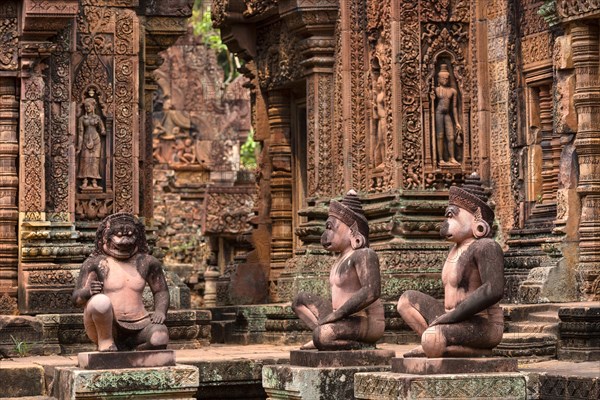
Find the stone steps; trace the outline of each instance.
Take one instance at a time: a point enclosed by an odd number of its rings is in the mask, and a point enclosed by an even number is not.
[[[558,316],[559,304],[533,304],[529,305],[503,306],[505,318],[505,331],[502,342],[494,351],[496,356],[517,357],[521,363],[542,361],[556,358],[559,329],[559,320]]]
[[[557,349],[557,339],[555,335],[542,333],[529,333],[516,332],[512,333],[504,333],[502,342],[492,351],[497,356],[518,358],[520,362],[529,362],[547,360],[555,358]]]
[[[512,323],[508,325],[507,330],[508,333],[543,333],[552,334],[556,336],[558,335],[558,330],[559,326],[558,323],[543,324],[526,322],[520,322],[516,323]]]

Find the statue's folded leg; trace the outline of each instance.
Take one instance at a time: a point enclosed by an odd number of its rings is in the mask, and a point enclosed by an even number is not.
[[[408,290],[403,293],[398,302],[397,309],[402,318],[417,334],[422,335],[429,325],[434,320],[445,312],[443,304],[434,298],[424,293],[412,290]]]
[[[98,344],[98,351],[116,351],[117,348],[114,342],[113,331],[113,322],[114,320],[112,304],[109,298],[103,294],[96,294],[89,299],[85,307],[84,314],[84,324],[87,335],[92,341]]]
[[[468,320],[452,324],[441,324],[427,329],[422,336],[422,342],[423,348],[427,357],[467,357],[486,356],[491,354],[493,348],[499,344],[502,339],[503,327],[502,323],[494,323],[478,316],[476,316]]]
[[[150,324],[142,329],[135,339],[136,343],[138,343],[136,350],[165,349],[166,349],[169,340],[168,329],[165,324]]]
[[[374,346],[376,341],[382,336],[385,328],[385,321],[378,321],[370,320],[364,316],[350,316],[352,317],[332,323],[319,326],[314,331],[313,336],[313,340],[319,350],[344,350],[357,349]]]
[[[318,326],[318,320],[323,317],[329,314],[333,311],[331,303],[331,300],[323,298],[314,294],[304,292],[300,292],[295,298],[292,304],[292,308],[298,317],[307,324],[310,329],[313,330]]]

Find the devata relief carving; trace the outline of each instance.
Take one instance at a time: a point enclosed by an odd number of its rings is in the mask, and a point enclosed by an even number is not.
[[[462,145],[462,129],[458,119],[458,111],[457,107],[458,97],[458,93],[456,89],[451,86],[450,73],[446,64],[442,64],[437,74],[438,84],[435,88],[435,143],[437,151],[437,160],[439,166],[458,166],[460,165],[455,156],[457,147]]]
[[[84,109],[84,114],[79,118],[76,150],[76,154],[78,159],[78,168],[77,177],[83,180],[80,187],[82,191],[97,190],[101,190],[97,183],[101,178],[100,171],[101,153],[102,147],[101,136],[105,136],[106,132],[104,124],[100,116],[96,112],[96,100],[92,98],[86,98],[83,103]]]
[[[375,134],[373,135],[374,143],[372,147],[373,149],[373,166],[378,170],[384,169],[385,157],[386,136],[387,130],[387,111],[385,102],[386,98],[384,77],[380,75],[376,77],[373,94],[373,110],[374,128]]]

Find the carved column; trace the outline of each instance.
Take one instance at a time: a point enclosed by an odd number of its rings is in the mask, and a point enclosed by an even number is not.
[[[580,239],[579,269],[582,278],[581,289],[584,298],[593,299],[598,284],[600,272],[600,211],[600,83],[599,32],[597,24],[580,23],[572,27],[573,62],[576,72],[576,82],[574,100],[575,107],[578,117],[578,129],[575,144],[579,157],[580,177],[577,190],[581,197],[581,220],[579,229]]]
[[[18,244],[16,227],[18,222],[17,191],[19,182],[16,163],[18,154],[18,130],[19,105],[16,99],[16,83],[14,78],[3,76],[0,80],[0,293],[7,293],[12,296],[16,296],[16,292],[18,269]],[[3,310],[0,305],[0,312],[10,310]]]
[[[334,182],[333,169],[331,163],[332,150],[331,141],[331,135],[333,108],[333,59],[334,44],[332,39],[326,38],[306,39],[307,52],[318,50],[317,54],[302,63],[309,69],[306,77],[307,91],[307,139],[308,197],[316,196],[331,195],[333,191]]]
[[[44,118],[44,98],[45,84],[42,72],[46,65],[38,61],[23,60],[22,65],[20,121],[20,181],[25,183],[19,193],[19,210],[24,221],[44,221],[45,197],[44,189],[45,185],[45,173]]]
[[[276,281],[285,265],[286,261],[292,256],[292,189],[290,128],[290,113],[289,94],[285,90],[269,91],[268,100],[268,113],[271,143],[270,148],[270,160],[273,168],[271,176],[271,194],[272,200],[271,213],[272,227],[271,268],[269,280]]]
[[[544,168],[542,172],[542,202],[545,204],[551,204],[555,206],[556,202],[556,194],[558,187],[558,174],[560,154],[560,141],[558,135],[553,134],[552,107],[552,99],[551,86],[547,85],[540,86],[539,96],[540,110],[540,126],[542,133],[542,148],[544,149],[543,160]],[[555,214],[550,217],[555,217]]]

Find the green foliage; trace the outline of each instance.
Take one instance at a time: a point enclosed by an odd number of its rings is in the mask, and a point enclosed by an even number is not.
[[[15,351],[19,356],[20,357],[24,357],[28,355],[29,351],[29,346],[27,342],[16,339],[13,335],[10,335],[11,339],[13,342]]]
[[[195,6],[192,12],[191,22],[194,35],[203,37],[204,44],[217,51],[218,52],[227,51],[226,45],[222,42],[219,29],[214,29],[212,23],[210,9],[203,10]]]
[[[203,0],[196,0],[190,20],[194,35],[202,37],[205,45],[214,50],[217,54],[217,59],[225,73],[226,79],[225,86],[240,74],[237,70],[241,65],[240,60],[233,53],[229,52],[228,47],[222,42],[219,29],[214,28],[211,18],[210,7],[203,7]]]
[[[257,166],[256,154],[257,148],[257,144],[253,138],[253,130],[251,130],[248,135],[246,142],[241,146],[240,157],[242,168],[250,170],[251,169],[255,169]]]

